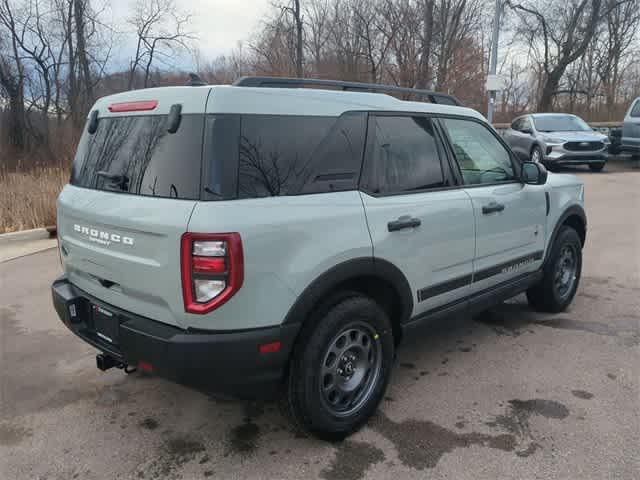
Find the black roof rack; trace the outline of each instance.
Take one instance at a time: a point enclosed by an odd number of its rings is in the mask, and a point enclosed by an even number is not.
[[[433,91],[388,85],[387,85],[331,80],[303,78],[279,77],[246,76],[240,78],[232,84],[235,86],[274,88],[300,88],[308,86],[315,86],[341,89],[347,91],[377,91],[389,93],[404,93],[428,98],[431,103],[459,106],[463,104],[454,96]]]

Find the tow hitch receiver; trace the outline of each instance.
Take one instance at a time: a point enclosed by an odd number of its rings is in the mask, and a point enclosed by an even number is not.
[[[111,356],[101,353],[96,355],[96,362],[97,368],[101,370],[101,371],[105,371],[111,368],[116,367],[122,368],[122,364]]]

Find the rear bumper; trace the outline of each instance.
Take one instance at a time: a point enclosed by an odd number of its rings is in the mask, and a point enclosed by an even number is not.
[[[281,382],[289,355],[299,329],[298,324],[231,332],[208,332],[185,330],[148,319],[106,304],[74,286],[63,275],[52,284],[52,294],[54,306],[63,323],[75,334],[104,353],[113,357],[119,362],[135,367],[141,362],[151,365],[153,374],[190,386],[253,398],[274,396]],[[113,313],[118,323],[117,345],[98,336],[93,323],[93,309],[96,305]],[[282,346],[278,352],[261,354],[258,346],[280,341]]]

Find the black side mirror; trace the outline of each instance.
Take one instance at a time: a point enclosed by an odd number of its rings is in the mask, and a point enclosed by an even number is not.
[[[530,135],[534,132],[531,129],[531,128],[526,127],[520,130],[521,133]]]
[[[525,184],[536,185],[543,185],[546,183],[548,175],[546,168],[540,163],[527,161],[522,163],[522,168],[521,179]]]

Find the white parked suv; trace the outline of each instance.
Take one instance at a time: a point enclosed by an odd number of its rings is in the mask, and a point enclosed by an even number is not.
[[[286,410],[300,427],[323,438],[342,438],[360,427],[375,411],[389,382],[396,350],[412,327],[437,318],[478,312],[524,291],[535,309],[558,313],[569,305],[578,289],[586,231],[582,182],[572,175],[548,174],[540,163],[521,162],[479,113],[459,105],[455,98],[433,92],[344,82],[272,78],[243,78],[231,86],[185,86],[132,91],[102,98],[93,106],[79,144],[70,181],[58,198],[58,227],[63,276],[52,285],[54,307],[69,329],[98,350],[98,368],[140,369],[186,384],[217,388],[246,396],[279,392]],[[433,103],[405,101],[374,91],[415,94]]]

